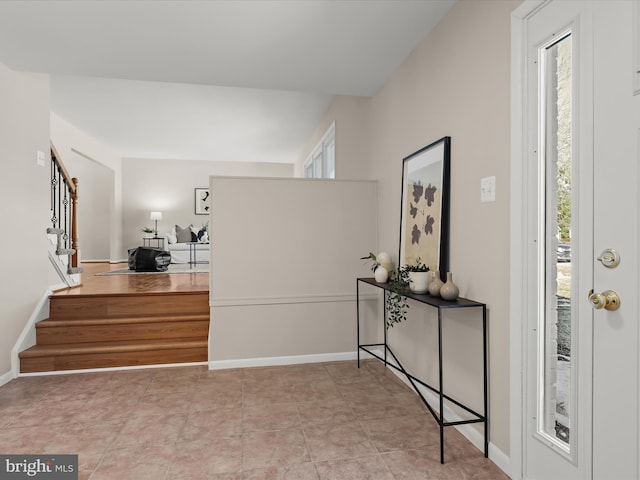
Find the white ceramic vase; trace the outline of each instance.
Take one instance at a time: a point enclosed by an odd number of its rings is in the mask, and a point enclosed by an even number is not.
[[[377,283],[385,283],[387,282],[389,277],[389,273],[387,269],[380,265],[375,269],[374,273],[374,277]]]

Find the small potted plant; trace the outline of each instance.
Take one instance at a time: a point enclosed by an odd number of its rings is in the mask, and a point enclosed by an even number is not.
[[[361,260],[366,260],[371,261],[372,264],[371,269],[374,273],[374,277],[377,282],[382,283],[386,283],[389,278],[389,270],[383,266],[382,261],[386,261],[389,255],[381,253],[377,257],[374,253],[370,252],[368,256],[362,257],[361,256]]]
[[[148,234],[153,233],[154,233],[154,230],[151,228],[146,226],[142,228],[141,231]]]
[[[419,257],[417,257],[415,265],[405,265],[404,268],[408,275],[409,283],[409,289],[414,293],[422,294],[427,292],[432,276],[428,266],[423,263]]]

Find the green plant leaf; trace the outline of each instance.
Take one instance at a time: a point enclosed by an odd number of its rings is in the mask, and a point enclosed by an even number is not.
[[[374,272],[379,265],[379,264],[376,259],[376,255],[374,253],[370,252],[368,256],[362,257],[359,259],[364,260],[368,260],[373,262],[371,267],[371,271]]]

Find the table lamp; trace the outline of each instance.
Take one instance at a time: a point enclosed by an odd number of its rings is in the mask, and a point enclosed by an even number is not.
[[[158,238],[158,220],[162,220],[162,213],[160,212],[151,212],[150,215],[150,220],[154,220],[155,222],[154,238]]]

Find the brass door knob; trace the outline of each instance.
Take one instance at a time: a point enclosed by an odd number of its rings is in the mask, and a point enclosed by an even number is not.
[[[618,295],[615,291],[611,290],[606,290],[601,293],[594,293],[592,289],[589,293],[589,301],[594,309],[604,309],[612,311],[618,309],[620,305],[620,299]]]

